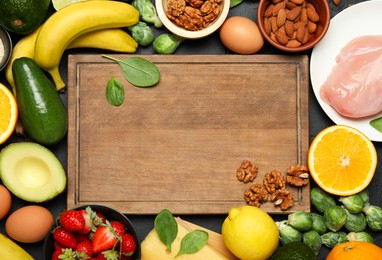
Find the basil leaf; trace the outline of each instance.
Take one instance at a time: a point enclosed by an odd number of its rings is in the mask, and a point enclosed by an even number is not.
[[[194,230],[190,232],[185,236],[184,236],[181,242],[180,250],[176,256],[177,257],[184,254],[192,254],[197,252],[200,250],[207,244],[209,236],[207,232],[200,230]]]
[[[156,217],[154,221],[154,227],[160,239],[166,246],[171,253],[171,245],[177,236],[178,232],[178,225],[172,214],[169,210],[165,209],[162,209]]]
[[[125,98],[124,92],[124,88],[121,82],[112,77],[108,82],[106,90],[106,98],[108,102],[108,103],[114,106],[121,106]]]
[[[232,8],[242,3],[244,1],[242,0],[230,0],[230,8]]]
[[[371,121],[370,120],[370,125],[380,132],[382,132],[382,117],[380,117],[375,119]]]
[[[135,86],[140,87],[148,87],[156,85],[160,79],[160,74],[159,70],[155,64],[147,60],[140,57],[133,57],[123,60],[118,59],[105,55],[101,55],[104,57],[113,60],[119,64],[126,79],[128,81]]]

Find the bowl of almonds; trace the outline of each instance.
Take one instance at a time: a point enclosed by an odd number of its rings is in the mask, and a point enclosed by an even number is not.
[[[289,52],[300,52],[308,50],[315,46],[324,36],[328,29],[330,22],[330,8],[327,0],[260,0],[257,13],[257,16],[259,28],[265,40],[278,49]]]
[[[170,31],[181,38],[188,39],[199,39],[207,36],[218,30],[227,17],[230,5],[230,0],[156,0],[155,2],[158,15],[164,26]]]

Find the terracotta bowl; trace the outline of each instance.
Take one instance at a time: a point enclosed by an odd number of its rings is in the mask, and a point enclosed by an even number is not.
[[[137,244],[136,252],[129,258],[133,260],[138,260],[141,258],[140,241],[137,235],[137,233],[133,225],[129,219],[125,215],[118,211],[112,208],[106,206],[100,205],[92,204],[90,205],[84,205],[73,208],[74,210],[84,209],[89,206],[93,209],[93,211],[101,213],[106,219],[110,221],[114,220],[119,221],[125,226],[127,232],[131,234],[134,238]],[[51,231],[45,239],[44,244],[44,260],[50,260],[53,253],[55,249],[54,245],[54,241],[53,236]],[[53,232],[53,229],[57,226],[51,228]]]
[[[257,12],[257,19],[260,30],[265,40],[275,47],[283,51],[290,52],[300,52],[308,50],[312,48],[323,38],[327,31],[330,23],[330,8],[327,0],[306,0],[305,2],[313,5],[316,12],[319,18],[319,22],[314,22],[316,27],[314,31],[313,30],[309,33],[309,37],[302,40],[299,37],[301,45],[297,46],[296,41],[290,42],[287,47],[286,43],[286,39],[281,31],[277,38],[276,35],[279,29],[286,31],[292,32],[286,29],[287,25],[281,21],[283,21],[282,14],[278,15],[277,9],[269,18],[269,14],[264,13],[272,3],[276,7],[278,0],[260,0]],[[292,40],[297,38],[297,22],[302,22],[306,21],[306,16],[302,15],[300,11],[300,15],[292,21],[293,16],[290,12],[288,20],[294,22],[295,34],[289,33],[288,40]],[[286,3],[290,3],[285,8],[285,13],[289,13],[293,8],[293,2],[299,2],[290,0],[288,1],[280,1]],[[273,28],[269,34],[269,23],[264,19],[268,16],[268,21],[274,20],[273,23],[276,23],[276,27]],[[307,4],[302,4],[302,9],[309,6]],[[282,25],[277,27],[277,22],[278,18],[280,20],[279,25]],[[291,28],[290,23],[289,24],[288,28]],[[280,28],[284,26],[284,29]]]
[[[1,71],[5,68],[9,61],[11,57],[12,51],[12,43],[11,38],[8,32],[7,32],[5,28],[0,25],[0,39],[2,47],[1,49],[0,47],[0,71]]]
[[[166,15],[168,8],[168,4],[169,0],[155,0],[156,9],[159,17],[163,24],[165,28],[166,28],[171,32],[181,38],[188,39],[197,39],[205,37],[211,34],[220,28],[220,27],[226,19],[229,11],[230,0],[222,0],[220,4],[219,3],[220,11],[218,17],[206,27],[200,30],[188,30],[178,25],[174,22],[169,19]]]

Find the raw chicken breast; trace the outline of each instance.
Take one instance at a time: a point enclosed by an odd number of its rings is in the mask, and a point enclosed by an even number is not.
[[[349,42],[340,52],[336,59],[337,64],[335,65],[326,81],[322,86],[320,90],[321,98],[343,116],[353,118],[360,118],[374,115],[382,111],[382,35],[369,35],[356,38]]]

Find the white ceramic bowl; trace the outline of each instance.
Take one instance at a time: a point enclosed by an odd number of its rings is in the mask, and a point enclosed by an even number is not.
[[[1,42],[0,54],[0,71],[1,71],[5,68],[9,61],[12,53],[12,43],[11,38],[9,34],[6,30],[5,28],[0,25],[0,38]]]
[[[205,37],[211,34],[220,28],[220,27],[226,19],[229,11],[230,0],[223,0],[220,4],[221,9],[219,14],[217,18],[210,24],[207,27],[197,31],[191,31],[177,25],[166,16],[167,8],[168,4],[168,0],[155,0],[156,9],[159,17],[163,24],[169,31],[178,36],[182,38],[189,39],[197,39]]]

